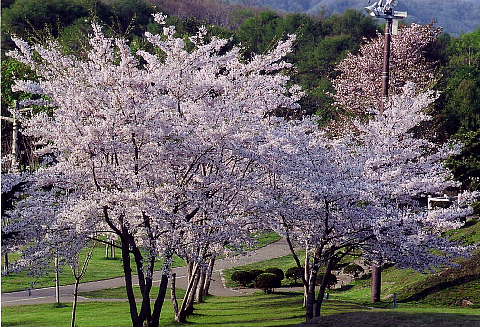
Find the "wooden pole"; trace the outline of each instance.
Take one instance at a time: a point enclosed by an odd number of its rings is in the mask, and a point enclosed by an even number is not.
[[[54,260],[55,266],[55,292],[56,304],[59,305],[60,305],[60,288],[59,269],[59,265],[58,252],[56,252],[55,257],[55,262]]]
[[[385,31],[384,44],[384,56],[383,60],[382,83],[382,99],[380,109],[380,113],[384,111],[387,100],[389,93],[390,67],[391,44],[392,24],[393,18],[387,18],[386,20],[387,22]],[[372,272],[371,283],[371,295],[372,303],[380,302],[381,292],[381,267],[374,265],[371,268]]]
[[[384,110],[384,106],[389,94],[390,67],[391,46],[392,24],[393,18],[387,18],[386,20],[387,22],[385,31],[384,44],[383,68],[382,75],[382,104],[380,108],[381,112],[385,111]]]

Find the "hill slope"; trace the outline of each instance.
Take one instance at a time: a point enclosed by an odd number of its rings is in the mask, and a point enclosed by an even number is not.
[[[477,250],[471,257],[460,261],[458,266],[448,268],[433,274],[424,274],[408,269],[400,269],[393,267],[384,270],[382,277],[382,291],[386,305],[392,302],[391,295],[396,292],[401,303],[416,303],[439,306],[461,306],[463,301],[469,301],[468,306],[473,309],[480,309],[480,251]],[[370,283],[369,279],[355,281],[353,287],[335,292],[334,298],[367,303],[370,301]],[[476,219],[469,222],[462,228],[452,233],[452,239],[465,242],[467,244],[480,245],[480,221]]]
[[[408,11],[410,16],[409,21],[426,24],[432,22],[433,19],[449,33],[456,34],[460,34],[473,31],[480,26],[480,0],[400,0],[397,9]],[[261,6],[293,12],[307,12],[313,14],[323,11],[327,13],[340,13],[350,8],[362,10],[368,4],[368,0],[228,0],[229,2]]]

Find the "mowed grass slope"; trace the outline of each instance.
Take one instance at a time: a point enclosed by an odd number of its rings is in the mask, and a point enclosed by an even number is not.
[[[120,277],[124,275],[120,251],[117,248],[116,259],[105,259],[105,247],[100,245],[95,248],[85,276],[81,282],[85,282]],[[2,281],[1,286],[2,292],[8,292],[25,290],[31,287],[36,288],[55,286],[55,275],[53,269],[53,261],[52,268],[44,275],[40,277],[32,277],[27,272],[11,273],[6,276],[2,276]],[[75,281],[71,270],[69,266],[63,266],[60,276],[60,285],[66,285],[73,284]],[[174,257],[173,266],[176,267],[185,265],[184,260],[178,257]],[[157,261],[157,269],[161,269],[162,265],[162,261]],[[133,258],[131,260],[132,267],[136,267]]]
[[[257,294],[249,296],[233,297],[208,297],[206,303],[195,305],[195,311],[193,315],[189,316],[187,324],[178,324],[173,321],[173,314],[171,302],[166,300],[162,314],[161,325],[167,327],[189,326],[210,327],[241,327],[296,326],[304,321],[303,294],[294,292],[281,292],[272,294]],[[471,310],[460,308],[447,309],[428,307],[407,307],[396,310],[377,309],[371,310],[353,303],[328,300],[322,310],[323,314],[330,319],[329,327],[398,326],[406,327],[435,326],[424,323],[429,322],[442,322],[437,326],[445,327],[477,327],[480,323],[480,316],[473,315]],[[65,327],[70,325],[71,305],[61,308],[56,308],[51,304],[2,308],[2,326],[47,327]],[[79,304],[77,325],[84,327],[122,327],[131,326],[127,302],[85,302]],[[361,324],[369,320],[372,322],[381,320],[384,324],[380,325]],[[401,324],[405,321],[409,321],[409,325]]]
[[[259,295],[240,297],[208,297],[206,303],[194,305],[196,309],[193,315],[189,316],[187,325],[195,325],[203,327],[212,326],[243,326],[247,327],[262,326],[284,326],[295,325],[303,321],[302,295],[297,293],[281,293],[283,294]],[[45,326],[52,327],[69,326],[71,311],[71,304],[63,308],[55,308],[52,304],[12,307],[2,307],[2,326],[36,326],[40,327]],[[128,303],[124,302],[85,302],[78,305],[78,326],[90,327],[97,326],[107,327],[114,326],[131,326]],[[174,319],[171,302],[167,300],[164,305],[161,322],[162,326],[181,326],[173,321]]]
[[[480,273],[480,253],[478,249],[470,258],[458,260],[458,266],[445,268],[437,273],[424,274],[410,269],[398,269],[392,266],[382,272],[382,293],[384,301],[391,302],[391,295],[396,292],[401,302],[433,305],[438,306],[459,306],[464,299],[473,303],[469,308],[476,311],[480,314]],[[360,280],[342,290],[335,292],[335,298],[345,300],[354,301],[365,304],[370,302],[370,280]],[[469,244],[480,244],[480,222],[476,219],[470,221],[462,228],[451,233],[451,238]]]
[[[121,252],[118,248],[116,251],[116,258],[105,258],[105,247],[99,244],[94,250],[93,256],[89,264],[86,275],[81,282],[86,282],[112,278],[124,276],[121,257]],[[38,288],[54,286],[55,278],[52,261],[52,267],[43,276],[35,277],[30,276],[27,272],[11,273],[6,276],[2,276],[1,292],[8,292],[25,290],[32,287]],[[253,250],[262,247],[277,241],[281,238],[277,233],[271,232],[263,232],[252,236],[256,240],[256,244],[250,249]],[[75,283],[71,270],[68,266],[63,266],[60,276],[60,285],[67,285]],[[184,260],[175,256],[173,263],[173,267],[185,266]],[[163,261],[159,260],[157,263],[157,270],[161,269]],[[131,259],[131,265],[135,274],[135,265],[133,257]],[[14,260],[19,257],[14,254],[10,254],[10,260]]]

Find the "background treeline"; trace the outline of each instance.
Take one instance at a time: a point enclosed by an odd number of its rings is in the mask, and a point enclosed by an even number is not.
[[[476,0],[401,0],[398,5],[398,10],[409,11],[409,21],[424,24],[430,23],[435,19],[449,33],[458,35],[463,33],[470,32],[479,27],[480,23],[480,2]],[[303,12],[311,14],[317,14],[322,13],[326,14],[341,13],[350,8],[354,8],[360,10],[367,6],[368,0],[227,0],[231,3],[273,8],[291,12]]]
[[[265,52],[288,34],[297,34],[296,50],[287,58],[295,65],[295,70],[290,72],[294,82],[300,84],[307,93],[301,103],[306,113],[318,115],[320,125],[335,119],[338,108],[333,107],[331,80],[338,74],[334,67],[350,52],[355,52],[363,42],[376,36],[381,27],[371,18],[358,11],[348,10],[340,14],[327,15],[287,14],[250,8],[244,5],[230,5],[214,0],[98,0],[12,0],[2,2],[2,116],[9,116],[8,107],[13,106],[13,101],[28,96],[11,92],[13,80],[33,73],[15,61],[6,57],[4,53],[13,47],[9,35],[14,34],[28,40],[43,41],[51,37],[57,38],[67,52],[77,55],[82,55],[90,28],[90,20],[95,19],[102,22],[109,34],[127,36],[138,50],[147,46],[143,38],[144,31],[158,31],[158,26],[152,23],[151,13],[159,11],[169,14],[168,23],[176,26],[178,35],[187,37],[195,33],[201,25],[208,24],[210,34],[232,39],[232,44],[242,44],[246,59],[253,53]],[[458,179],[462,181],[465,187],[479,189],[480,182],[480,28],[474,32],[456,37],[445,34],[424,54],[427,60],[435,63],[440,77],[435,87],[441,94],[432,111],[435,117],[432,127],[432,137],[441,142],[454,136],[466,143],[465,151],[450,164]],[[2,121],[2,153],[8,153],[11,142],[9,130],[11,126]],[[311,6],[317,5],[319,1],[288,1],[292,6],[296,3]],[[273,5],[274,1],[270,1],[267,5]],[[25,160],[29,157],[24,153]]]

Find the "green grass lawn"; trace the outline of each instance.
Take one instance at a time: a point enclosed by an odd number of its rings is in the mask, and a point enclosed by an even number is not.
[[[480,222],[479,218],[475,218],[468,221],[464,226],[457,230],[452,231],[448,233],[452,240],[462,241],[463,243],[470,244],[480,244]]]
[[[95,249],[86,274],[82,281],[83,282],[93,281],[123,276],[123,271],[122,262],[120,256],[120,250],[117,249],[116,259],[105,259],[105,247],[99,244]],[[2,276],[1,288],[2,292],[8,292],[25,290],[31,287],[37,288],[54,286],[54,282],[53,261],[52,268],[46,275],[39,277],[33,277],[24,272],[16,273],[12,273],[7,276]],[[253,236],[258,243],[251,250],[263,247],[277,241],[281,238],[276,232],[264,232]],[[69,267],[65,266],[60,276],[60,285],[74,284],[74,279],[72,273]],[[176,267],[185,265],[184,260],[176,256],[172,266]],[[19,256],[11,253],[10,260],[14,260]],[[161,270],[162,264],[161,260],[157,264],[157,268]],[[132,257],[131,262],[132,267],[136,266]]]
[[[92,299],[96,298],[105,299],[127,299],[126,291],[126,287],[120,287],[118,288],[114,288],[95,291],[85,292],[80,292],[79,295],[85,297],[92,298]],[[185,293],[185,290],[176,288],[176,293],[178,299],[182,299]],[[140,298],[141,294],[139,286],[134,286],[134,292],[137,299]],[[158,294],[159,286],[153,286],[151,292],[152,296],[156,296]],[[169,300],[170,298],[171,290],[168,288],[166,296]]]
[[[281,239],[281,236],[275,232],[271,231],[269,232],[264,232],[256,234],[253,235],[253,239],[254,238],[256,242],[255,246],[249,249],[250,250],[254,250],[265,246],[278,241]]]
[[[94,281],[99,280],[123,276],[122,260],[120,258],[119,250],[117,250],[117,259],[105,259],[105,247],[100,245],[95,248],[93,256],[87,269],[86,275],[82,280],[82,282]],[[53,270],[53,261],[52,264],[52,270],[48,272],[45,276],[39,277],[33,277],[24,272],[10,274],[7,276],[2,276],[2,281],[1,286],[2,292],[7,292],[24,290],[30,287],[32,282],[34,283],[33,287],[37,288],[54,286],[55,280],[55,276]],[[75,280],[69,267],[65,266],[60,275],[60,284],[63,285],[73,284]],[[173,265],[175,267],[186,265],[180,257],[175,257]],[[156,264],[161,270],[162,264],[160,261]],[[131,263],[133,268],[135,266],[134,261],[132,257]]]
[[[257,295],[242,297],[208,297],[206,303],[196,305],[195,313],[188,318],[188,325],[195,325],[203,327],[212,326],[246,326],[250,327],[259,326],[281,326],[294,325],[303,321],[304,312],[302,306],[302,295],[297,293],[281,293],[283,294]],[[46,326],[50,327],[63,326],[69,326],[71,305],[61,308],[56,308],[52,305],[36,305],[2,308],[2,326]],[[90,303],[80,303],[78,310],[78,325],[83,327],[92,326],[131,326],[127,302],[92,302]],[[172,304],[166,300],[162,313],[161,326],[178,326],[173,320]]]
[[[237,297],[208,297],[206,303],[196,305],[195,313],[188,318],[187,326],[212,327],[260,327],[275,326],[279,327],[295,325],[304,322],[304,308],[302,308],[302,294],[294,292],[280,292],[268,295],[260,294]],[[370,310],[355,303],[330,300],[324,306],[323,314],[331,317],[339,324],[327,325],[333,327],[357,327],[356,323],[348,324],[339,323],[349,321],[350,316],[361,312],[361,316],[372,315],[376,317],[381,316],[383,321],[390,321],[392,324],[385,324],[380,326],[401,326],[398,324],[407,314],[415,323],[410,326],[431,326],[418,323],[432,320],[440,314],[445,327],[458,327],[463,320],[470,323],[469,327],[473,327],[476,322],[480,323],[480,312],[469,309],[459,308],[452,308],[448,309],[431,306],[411,306],[403,305],[398,309],[393,310],[383,309]],[[69,326],[71,305],[61,308],[56,308],[50,304],[46,304],[2,308],[2,326],[51,327]],[[91,302],[79,304],[78,313],[78,326],[87,327],[131,326],[127,302]],[[163,326],[183,326],[173,322],[173,314],[171,304],[167,299],[164,305],[161,322]]]

